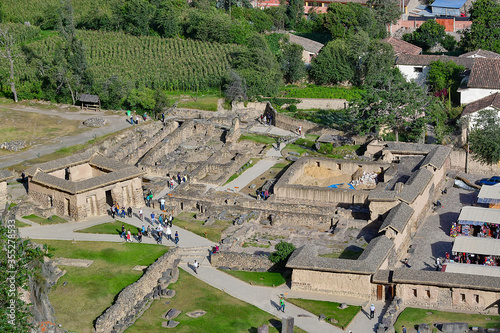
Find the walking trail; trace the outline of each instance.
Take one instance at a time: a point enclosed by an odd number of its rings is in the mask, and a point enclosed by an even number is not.
[[[25,112],[30,112],[60,117],[66,119],[83,121],[89,118],[98,117],[105,119],[108,125],[98,128],[91,128],[83,133],[73,136],[66,136],[55,138],[52,144],[35,145],[28,149],[20,152],[8,154],[0,157],[0,169],[8,167],[22,162],[26,160],[33,159],[43,155],[52,153],[59,149],[66,147],[84,143],[90,140],[103,135],[116,132],[131,126],[127,121],[126,115],[107,115],[102,112],[59,110],[49,110],[30,107],[13,107],[0,105],[0,109],[4,108],[12,110],[17,110]]]
[[[179,247],[184,248],[185,255],[179,266],[189,273],[210,285],[259,308],[279,318],[290,316],[294,317],[295,325],[308,332],[324,332],[341,333],[345,332],[362,333],[376,332],[376,320],[369,320],[367,316],[369,305],[366,300],[354,298],[340,297],[315,293],[292,291],[288,285],[283,285],[275,288],[250,285],[223,272],[211,266],[208,259],[209,250],[216,244],[206,239],[173,224],[172,233],[179,232]],[[111,217],[106,216],[91,219],[81,222],[70,222],[43,226],[20,217],[16,218],[32,226],[19,229],[22,238],[61,240],[90,241],[123,242],[118,229],[116,234],[98,234],[80,233],[76,231],[100,224],[112,221]],[[345,330],[319,320],[317,316],[287,302],[285,313],[278,311],[279,295],[284,295],[288,298],[299,298],[339,302],[351,305],[362,305],[363,309]],[[143,224],[157,227],[151,223],[150,215],[153,209],[144,207],[144,221],[140,221],[136,209],[132,218],[119,218],[120,221],[139,227]],[[198,274],[194,274],[191,264],[196,258],[201,264]],[[152,244],[156,242],[151,238],[143,237],[143,243]],[[174,247],[174,243],[163,238],[163,245]],[[379,311],[384,303],[376,303],[377,314],[382,315]]]

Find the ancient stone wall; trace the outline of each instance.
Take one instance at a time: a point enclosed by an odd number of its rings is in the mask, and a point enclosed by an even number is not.
[[[121,291],[113,305],[108,308],[96,321],[95,328],[95,333],[105,333],[114,332],[119,333],[124,331],[136,321],[151,304],[153,299],[156,299],[167,294],[169,284],[177,281],[178,275],[178,270],[177,266],[181,250],[178,248],[173,248],[148,267],[147,270],[141,278]]]
[[[273,264],[266,255],[254,255],[245,253],[229,252],[222,252],[222,251],[215,254],[212,254],[210,260],[212,266],[217,267],[224,267],[232,269],[230,270],[253,271],[268,271],[273,265]]]
[[[495,165],[489,165],[481,163],[477,161],[473,160],[471,155],[468,160],[468,172],[472,172],[476,174],[494,175],[500,173],[500,162]],[[466,172],[467,166],[467,154],[465,149],[457,148],[452,150],[450,156],[451,166],[450,164],[451,169]]]
[[[0,183],[0,210],[3,210],[6,204],[7,200],[7,181],[3,181],[1,182]]]
[[[317,292],[339,296],[357,297],[370,299],[372,295],[370,283],[371,275],[367,275],[343,273],[327,272],[308,270],[294,269],[292,275],[292,281],[291,288],[292,290],[312,292]]]

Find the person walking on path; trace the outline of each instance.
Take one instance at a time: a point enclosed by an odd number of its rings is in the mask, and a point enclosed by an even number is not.
[[[170,228],[171,227],[167,225],[166,232],[167,240],[171,241],[172,239],[172,235],[171,237],[172,233]]]
[[[279,304],[280,302],[280,306],[279,310],[283,312],[284,314],[285,310],[285,305],[283,297],[280,297]]]
[[[131,238],[131,234],[130,230],[128,230],[127,234],[126,238],[127,236],[126,240],[127,242],[131,242],[132,241]]]
[[[403,324],[402,326],[402,333],[407,333],[407,330],[405,326]]]
[[[441,268],[441,264],[440,259],[438,256],[436,259],[436,271],[439,271]]]
[[[375,307],[374,304],[371,304],[370,309],[369,307],[370,313],[370,320],[374,318],[375,311]]]
[[[141,208],[139,211],[139,217],[142,222],[143,220],[143,211]]]
[[[151,223],[154,224],[155,222],[155,214],[154,210],[151,214]]]
[[[197,260],[194,260],[193,267],[194,267],[194,271],[197,275],[197,270],[199,266],[199,262],[198,264]]]
[[[162,197],[160,200],[160,210],[163,210],[161,211],[165,210],[165,199]]]
[[[142,243],[142,232],[140,229],[138,232],[138,236],[137,236],[139,244],[140,243]]]
[[[142,235],[146,235],[147,237],[146,231],[146,229],[143,223],[141,230],[142,234]]]
[[[150,237],[152,236],[152,232],[150,226],[150,225],[147,226],[147,230],[146,233],[147,231],[147,236]]]
[[[176,231],[174,240],[176,247],[179,241],[179,239],[178,232]]]
[[[124,225],[123,223],[121,229],[122,233],[121,231],[121,235],[120,237],[125,239],[126,235],[126,230]]]

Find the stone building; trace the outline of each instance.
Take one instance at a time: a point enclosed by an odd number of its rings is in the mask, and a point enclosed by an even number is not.
[[[14,177],[10,171],[8,170],[0,170],[0,211],[4,209],[7,201],[7,180],[12,178]]]
[[[97,153],[86,153],[74,155],[61,159],[40,164],[27,169],[29,196],[36,202],[46,208],[55,207],[58,215],[65,216],[78,221],[93,216],[105,215],[110,207],[116,203],[121,206],[138,208],[144,205],[142,189],[142,176],[146,173],[133,166],[127,165],[112,159],[104,157]]]

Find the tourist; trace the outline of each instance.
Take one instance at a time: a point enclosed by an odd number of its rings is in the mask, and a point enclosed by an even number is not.
[[[128,118],[130,118],[130,124],[133,125],[135,124],[134,120],[132,115]]]
[[[181,176],[179,172],[177,175],[177,180],[178,184],[181,184]]]
[[[371,304],[370,309],[369,307],[370,313],[370,319],[373,319],[374,317],[375,312],[375,308],[374,304]]]
[[[142,232],[140,229],[138,232],[138,237],[137,235],[138,241],[140,244],[142,241]]]
[[[139,117],[137,114],[135,117],[135,123],[138,124],[139,122]]]
[[[140,209],[139,210],[139,217],[142,222],[143,220],[143,212],[142,208]]]
[[[131,234],[130,230],[128,230],[127,235],[126,241],[129,242],[133,241],[131,239]]]
[[[439,271],[441,267],[441,264],[440,259],[438,256],[436,259],[436,271]]]
[[[170,228],[171,226],[172,228],[172,224],[173,218],[172,214],[170,214],[168,220]]]
[[[279,300],[280,306],[279,310],[282,310],[280,311],[285,312],[285,305],[283,297],[279,297],[281,298]]]
[[[151,223],[154,224],[155,222],[155,214],[154,210],[151,214]]]
[[[160,225],[163,225],[163,218],[162,214],[159,214],[158,219]]]
[[[407,330],[405,326],[403,324],[402,326],[402,333],[407,333]]]
[[[301,137],[302,133],[302,129],[301,125],[299,125],[298,129],[298,133]]]
[[[126,234],[126,230],[124,224],[122,224],[121,231],[122,229],[121,235],[120,237],[125,239]]]
[[[147,236],[147,237],[151,237],[152,233],[151,235],[151,228],[149,224],[147,227],[147,232],[146,230]]]
[[[176,231],[174,240],[176,247],[179,241],[179,239],[178,232]]]
[[[133,216],[133,211],[131,207],[129,206],[127,209],[127,214],[129,218],[132,218]]]
[[[172,240],[171,233],[172,235],[171,229],[168,225],[167,223],[166,233],[167,239],[167,240],[171,241]]]
[[[125,208],[123,207],[121,210],[120,216],[122,217],[120,218],[125,218],[126,216]]]
[[[143,120],[146,121],[147,119],[147,113],[144,113],[143,116]]]
[[[198,264],[197,260],[194,260],[193,266],[194,270],[194,271],[197,275],[197,270],[199,266],[199,262]]]
[[[165,210],[165,199],[162,197],[160,200],[160,210],[163,210],[161,211]]]
[[[143,223],[141,230],[143,235],[146,235],[146,229]]]

